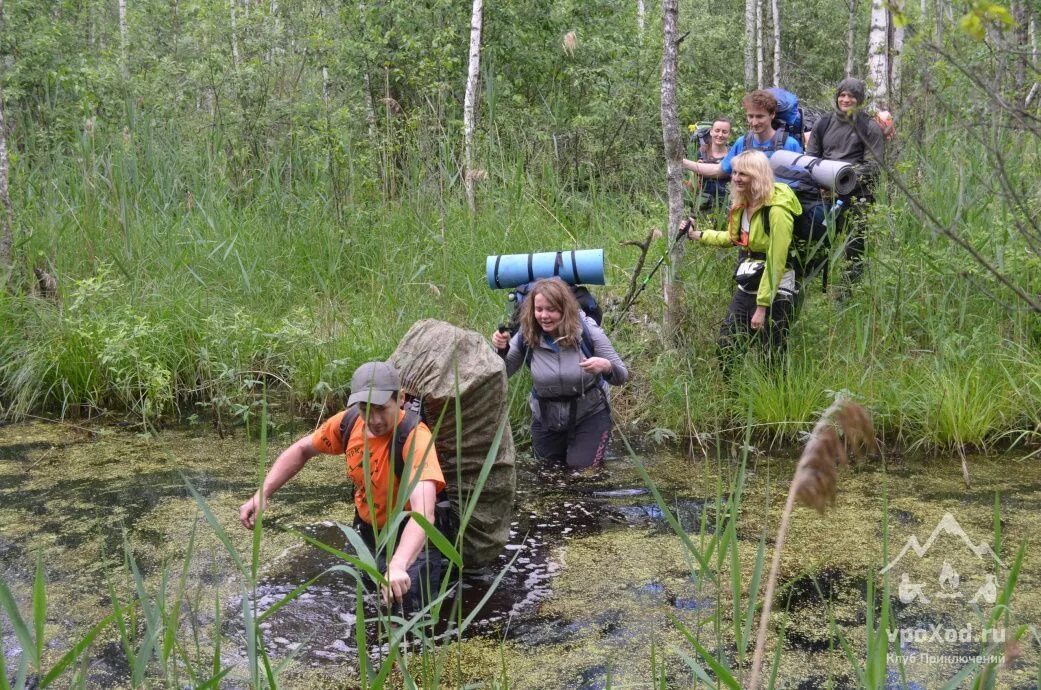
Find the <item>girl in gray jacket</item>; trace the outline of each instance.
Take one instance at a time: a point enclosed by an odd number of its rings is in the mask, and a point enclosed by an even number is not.
[[[535,455],[541,459],[566,463],[570,469],[601,468],[612,425],[607,384],[620,385],[628,379],[628,371],[607,337],[597,324],[583,313],[569,286],[561,280],[553,278],[536,281],[520,307],[520,330],[510,338],[507,333],[495,332],[491,342],[505,359],[507,375],[511,376],[526,363],[530,366],[533,384],[530,402],[532,414],[532,438]]]

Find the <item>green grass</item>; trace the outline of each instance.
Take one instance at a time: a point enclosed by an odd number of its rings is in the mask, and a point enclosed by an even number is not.
[[[213,416],[221,426],[253,418],[264,384],[278,403],[314,411],[334,402],[357,363],[386,355],[415,320],[434,316],[488,334],[510,311],[504,293],[488,290],[483,274],[486,255],[575,247],[605,247],[609,286],[594,291],[608,307],[622,297],[637,252],[617,242],[642,237],[663,219],[662,204],[653,194],[624,195],[562,179],[554,169],[499,152],[480,191],[478,213],[469,215],[458,189],[432,184],[429,166],[445,166],[446,160],[406,164],[398,198],[383,200],[360,182],[335,197],[323,171],[273,157],[267,167],[252,171],[248,186],[230,181],[226,162],[187,142],[175,143],[150,130],[109,141],[98,135],[84,139],[76,156],[19,158],[14,188],[21,269],[42,265],[59,277],[58,303],[17,293],[0,296],[0,403],[6,416],[40,412],[69,418],[113,412],[146,422],[171,422],[197,414]],[[620,419],[683,436],[737,433],[751,407],[756,441],[791,444],[835,391],[845,390],[872,409],[885,442],[934,450],[1036,440],[1041,394],[1037,317],[988,294],[997,290],[959,250],[922,228],[903,202],[881,200],[875,207],[869,232],[870,272],[843,303],[810,284],[807,303],[791,335],[790,361],[777,371],[751,359],[735,382],[724,384],[715,361],[715,337],[732,289],[732,253],[689,247],[679,275],[685,289],[686,315],[673,340],[662,335],[660,294],[652,285],[612,336],[635,377],[614,399]],[[961,227],[1013,272],[1038,268],[1014,233],[993,237],[981,204],[1000,216],[1000,202],[978,195],[967,201],[957,198],[959,176],[986,174],[985,162],[970,160],[954,167],[941,153],[958,141],[955,134],[923,153],[919,164],[931,172],[915,189],[937,209],[962,203]],[[526,412],[522,400],[511,409],[520,429]],[[649,265],[666,249],[663,239],[651,248]]]

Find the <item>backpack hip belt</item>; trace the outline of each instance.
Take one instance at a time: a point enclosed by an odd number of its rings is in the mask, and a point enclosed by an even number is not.
[[[540,396],[533,388],[532,395],[540,402],[571,402],[584,397],[594,389],[599,388],[602,377],[598,376],[596,380],[591,384],[585,387],[581,392],[573,394],[556,396]]]

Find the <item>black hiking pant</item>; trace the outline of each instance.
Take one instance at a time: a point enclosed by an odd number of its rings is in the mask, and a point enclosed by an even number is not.
[[[442,555],[438,549],[427,541],[414,562],[407,570],[412,583],[401,605],[406,618],[421,610],[440,593],[442,570]],[[388,560],[385,548],[378,551],[374,527],[363,521],[356,513],[353,526],[369,549],[376,557],[376,565],[380,572],[385,574]],[[402,526],[393,542],[396,548],[406,521]]]
[[[569,469],[580,469],[602,466],[613,423],[609,408],[605,408],[576,423],[573,430],[552,431],[544,427],[540,419],[533,417],[531,428],[533,449],[537,459],[565,463]]]
[[[787,337],[794,314],[794,300],[791,294],[779,290],[775,296],[763,327],[758,330],[752,330],[751,321],[757,307],[756,296],[737,289],[733,297],[719,334],[718,353],[724,378],[729,378],[742,355],[754,345],[763,348],[768,363],[772,365],[780,362],[785,355]]]
[[[844,254],[847,264],[845,271],[848,282],[856,282],[863,273],[866,247],[865,232],[867,221],[867,211],[874,200],[873,196],[867,193],[862,193],[841,197],[848,210],[843,213],[841,219],[841,228],[845,236],[845,249]]]

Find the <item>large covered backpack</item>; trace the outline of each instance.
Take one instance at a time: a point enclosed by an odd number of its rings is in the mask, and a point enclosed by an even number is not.
[[[580,309],[600,326],[602,322],[603,312],[597,301],[590,291],[584,285],[569,285],[572,292],[578,302]],[[520,307],[527,297],[533,283],[525,283],[514,288],[509,295],[509,299],[514,302],[514,308],[508,325],[511,336],[519,330],[520,324]]]
[[[388,361],[400,372],[403,395],[422,401],[421,417],[435,434],[435,444],[447,486],[446,490],[453,514],[459,516],[480,488],[471,517],[462,538],[464,562],[467,568],[491,563],[501,554],[508,540],[516,489],[515,452],[507,416],[508,400],[505,367],[501,358],[490,348],[482,335],[436,320],[423,320],[415,323],[402,339]],[[496,449],[494,440],[504,424],[503,432]]]

